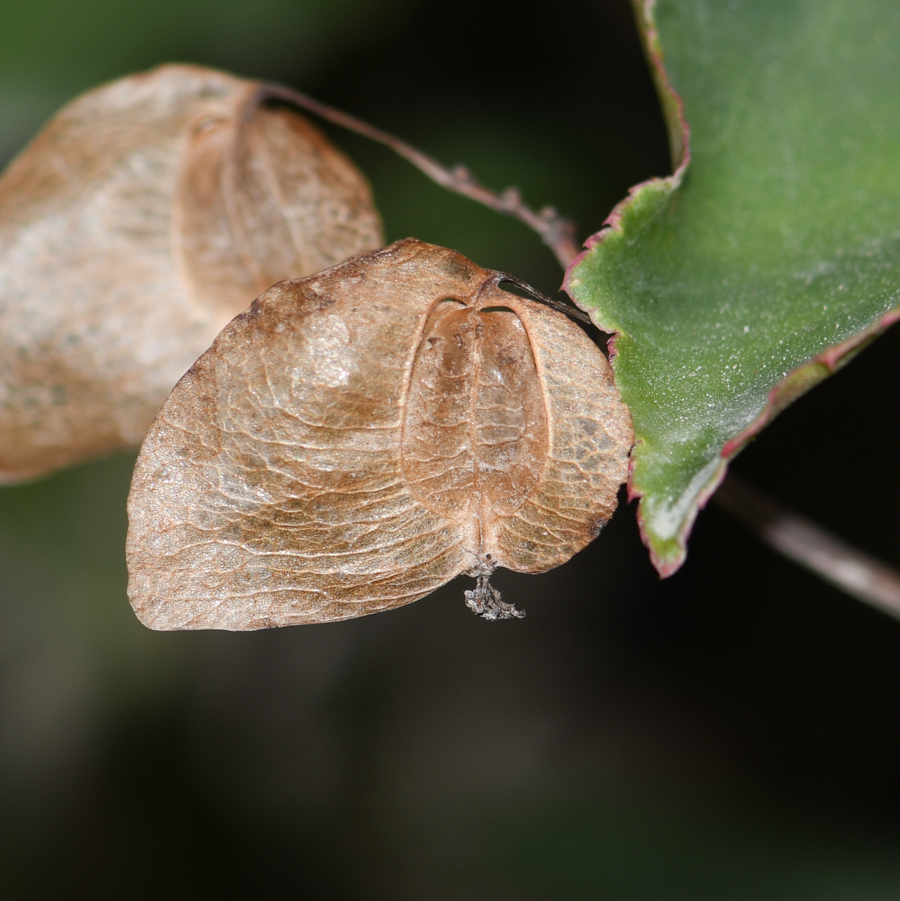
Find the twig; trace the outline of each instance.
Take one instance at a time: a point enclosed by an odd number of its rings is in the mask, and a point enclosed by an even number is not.
[[[729,473],[713,499],[778,552],[850,595],[900,620],[900,573],[883,563],[856,550],[808,520],[793,513]],[[519,220],[535,231],[552,251],[563,268],[567,268],[580,251],[575,235],[575,225],[549,206],[536,213],[525,204],[518,189],[512,187],[498,193],[484,186],[462,164],[449,168],[403,141],[352,116],[293,89],[274,84],[263,84],[259,92],[259,100],[278,100],[297,106],[330,122],[386,146],[415,166],[438,185]],[[510,276],[503,278],[531,292],[535,290]]]
[[[567,268],[580,251],[575,235],[575,226],[549,205],[536,213],[524,203],[518,189],[512,187],[498,193],[484,186],[461,164],[449,169],[410,145],[354,117],[292,89],[274,84],[265,84],[260,87],[259,99],[280,100],[300,107],[334,124],[347,129],[388,147],[415,166],[438,185],[474,200],[498,212],[512,216],[533,229],[553,252],[563,268]]]
[[[591,326],[592,321],[588,315],[572,304],[563,302],[549,297],[513,275],[498,272],[494,284],[502,284],[506,283],[514,285],[540,302],[571,318]]]
[[[853,597],[870,605],[895,618],[900,619],[900,573],[882,562],[855,549],[808,520],[791,512],[730,473],[714,496],[715,501],[777,551]]]

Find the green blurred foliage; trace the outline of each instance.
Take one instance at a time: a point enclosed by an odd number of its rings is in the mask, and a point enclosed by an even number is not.
[[[307,76],[337,61],[393,25],[409,4],[408,0],[262,0],[252,3],[230,0],[157,0],[153,2],[90,0],[71,5],[56,0],[37,0],[29,3],[4,3],[0,33],[0,121],[4,122],[0,153],[12,153],[57,108],[76,94],[113,78],[164,62],[190,62],[228,69],[238,74],[273,80]]]

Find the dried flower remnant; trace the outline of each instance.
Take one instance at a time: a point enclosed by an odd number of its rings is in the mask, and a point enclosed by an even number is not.
[[[32,477],[122,447],[137,446],[174,384],[226,323],[276,281],[310,274],[382,244],[379,219],[363,176],[314,127],[260,84],[197,66],[166,66],[95,89],[66,105],[0,177],[0,482]]]
[[[479,579],[469,605],[491,619],[515,614],[486,582],[495,567],[537,573],[560,565],[591,541],[613,512],[633,441],[630,415],[618,396],[607,361],[586,335],[560,312],[500,289],[502,274],[480,268],[455,252],[409,239],[312,276],[275,285],[228,325],[175,388],[147,435],[137,464],[129,500],[129,596],[140,620],[152,628],[246,630],[347,619],[410,603],[464,573]]]

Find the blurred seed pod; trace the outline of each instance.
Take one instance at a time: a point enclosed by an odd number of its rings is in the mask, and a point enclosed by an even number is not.
[[[307,275],[382,244],[380,225],[365,178],[304,117],[274,98],[264,85],[194,66],[166,66],[94,89],[66,106],[10,165],[0,180],[0,481],[32,477],[122,447],[137,446],[172,387],[228,321],[275,281]]]
[[[535,573],[559,566],[592,540],[615,509],[618,489],[625,479],[633,436],[630,414],[619,398],[607,360],[585,334],[562,313],[499,288],[503,274],[480,268],[456,252],[408,239],[308,278],[276,284],[229,324],[173,390],[147,435],[137,462],[129,502],[129,596],[140,620],[154,629],[253,629],[346,619],[410,603],[464,572],[480,581],[467,595],[469,606],[491,619],[517,615],[486,582],[495,567]]]

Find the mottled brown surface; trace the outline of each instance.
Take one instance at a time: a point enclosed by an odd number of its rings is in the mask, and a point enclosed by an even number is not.
[[[595,345],[562,314],[497,288],[498,273],[482,270],[457,253],[409,239],[308,278],[275,285],[229,325],[174,389],[147,436],[136,469],[129,502],[129,595],[140,620],[155,629],[210,628],[240,630],[344,619],[395,607],[421,598],[460,573],[486,574],[496,566],[536,573],[559,565],[591,541],[615,509],[617,488],[624,482],[632,439],[630,416],[617,394],[607,362]]]
[[[364,179],[307,121],[288,108],[260,106],[259,85],[200,67],[168,66],[112,83],[81,96],[62,110],[0,177],[0,482],[26,478],[125,446],[137,446],[171,388],[228,321],[275,281],[307,275],[381,244],[380,224]]]

